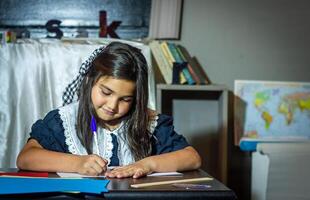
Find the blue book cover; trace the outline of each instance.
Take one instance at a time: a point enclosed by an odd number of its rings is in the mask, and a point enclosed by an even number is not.
[[[18,177],[10,177],[0,176],[0,194],[24,194],[31,193],[54,192],[78,192],[87,193],[100,194],[104,192],[108,192],[106,187],[110,180],[100,179],[78,178],[40,178]]]

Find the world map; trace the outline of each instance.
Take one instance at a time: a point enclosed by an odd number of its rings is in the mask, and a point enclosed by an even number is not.
[[[235,82],[235,133],[238,139],[243,138],[263,139],[292,138],[310,138],[310,83],[290,82],[262,81],[245,81],[239,80]]]

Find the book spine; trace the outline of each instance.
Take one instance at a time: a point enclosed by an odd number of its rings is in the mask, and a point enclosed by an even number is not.
[[[181,63],[184,62],[178,53],[176,49],[174,44],[172,43],[167,43],[167,45],[172,55],[175,59],[175,62]]]
[[[164,41],[160,43],[161,48],[166,58],[170,64],[172,66],[174,65],[172,64],[176,61],[175,60],[168,48],[167,43]]]
[[[184,62],[178,52],[174,44],[172,43],[167,43],[169,49],[172,55],[175,59],[176,62],[178,63],[182,63]],[[194,79],[192,77],[187,67],[187,65],[182,65],[181,73],[183,73],[185,77],[188,84],[192,85],[196,83]]]
[[[193,78],[196,84],[200,85],[201,83],[198,77],[194,71],[190,64],[187,64],[188,70],[191,75]]]
[[[173,63],[176,62],[172,54],[171,53],[167,44],[168,43],[164,41],[160,43],[161,48],[164,54],[169,62],[171,66],[172,67],[173,67]],[[184,74],[181,73],[180,76],[180,84],[186,84],[187,82],[186,78],[185,78]]]
[[[161,50],[161,49],[160,45],[158,41],[152,41],[149,45],[150,48],[153,54],[155,60],[162,75],[164,79],[167,84],[171,84],[172,82],[172,68],[170,67],[168,62],[164,56]]]
[[[200,85],[201,84],[200,80],[198,76],[188,61],[184,56],[178,46],[175,46],[176,49],[181,58],[184,62],[187,62],[187,65],[189,72],[196,83],[196,84]]]
[[[182,52],[182,54],[186,59],[192,68],[194,72],[195,72],[199,79],[201,84],[210,84],[209,80],[206,75],[204,71],[201,67],[197,62],[195,62],[186,49],[186,48],[180,45],[177,45],[178,49]]]
[[[172,80],[172,84],[179,84],[180,82],[180,67],[179,63],[174,62],[173,65],[173,73]]]

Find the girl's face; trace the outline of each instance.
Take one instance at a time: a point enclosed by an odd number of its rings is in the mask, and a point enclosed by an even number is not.
[[[108,76],[102,76],[93,87],[91,93],[91,99],[97,115],[103,120],[105,124],[111,127],[116,126],[120,123],[118,119],[122,117],[127,114],[131,107],[134,99],[134,94],[136,86],[134,82],[132,81],[121,79],[116,79],[112,77]]]

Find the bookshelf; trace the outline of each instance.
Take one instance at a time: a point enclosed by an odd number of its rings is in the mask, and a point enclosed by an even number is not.
[[[210,174],[224,183],[227,183],[228,163],[228,88],[222,85],[179,85],[157,84],[156,97],[157,111],[161,113],[173,116],[174,120],[175,130],[186,138],[191,145],[197,149],[202,158],[202,168]]]

